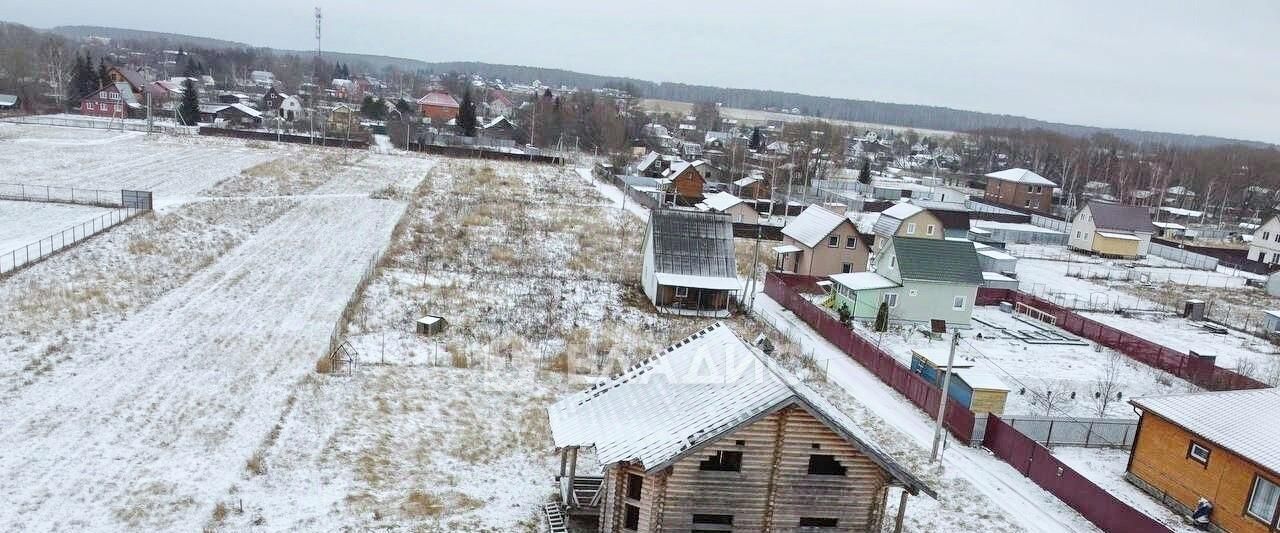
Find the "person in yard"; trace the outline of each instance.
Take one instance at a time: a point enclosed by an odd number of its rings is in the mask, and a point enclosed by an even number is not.
[[[1198,500],[1198,504],[1196,509],[1192,515],[1192,522],[1197,529],[1208,530],[1210,522],[1210,516],[1214,506],[1206,499],[1202,497]]]

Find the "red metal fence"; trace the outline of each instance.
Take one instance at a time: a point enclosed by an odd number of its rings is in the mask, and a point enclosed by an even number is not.
[[[1036,484],[1062,501],[1103,530],[1108,532],[1157,533],[1168,533],[1172,530],[1149,516],[1133,508],[1090,481],[1053,456],[1050,450],[1024,435],[992,414],[988,415],[983,445]]]
[[[1217,391],[1265,388],[1269,385],[1227,369],[1215,366],[1210,360],[1194,357],[1084,317],[1073,311],[1046,300],[1011,289],[979,288],[976,300],[976,305],[996,305],[1003,301],[1022,303],[1054,316],[1058,327],[1117,351],[1139,362],[1170,373],[1207,390]]]
[[[883,382],[889,385],[931,416],[936,416],[942,394],[940,389],[915,373],[870,341],[859,335],[813,303],[803,297],[795,288],[811,285],[813,280],[803,276],[792,276],[776,273],[769,273],[765,283],[765,294],[793,313],[827,340],[838,347],[846,354],[873,373]],[[969,409],[949,398],[944,425],[960,442],[969,443],[972,439],[975,417]]]

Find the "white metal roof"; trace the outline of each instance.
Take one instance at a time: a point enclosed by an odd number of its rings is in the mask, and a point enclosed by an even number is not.
[[[1126,240],[1140,241],[1141,239],[1137,237],[1132,235],[1115,233],[1109,232],[1097,231],[1098,235],[1107,238]]]
[[[811,205],[783,227],[782,233],[811,248],[815,247],[845,220],[845,216],[836,213],[817,205]]]
[[[703,203],[713,210],[724,212],[738,204],[744,203],[742,199],[726,192],[721,191],[704,196]]]
[[[791,253],[797,253],[802,251],[802,249],[793,245],[787,244],[773,247],[772,250],[776,253],[782,254]]]
[[[1262,389],[1185,394],[1138,398],[1131,400],[1132,404],[1169,421],[1275,473],[1280,474],[1280,425],[1273,418],[1280,410],[1280,389]]]
[[[1152,224],[1157,227],[1165,229],[1182,230],[1188,229],[1184,226],[1179,224],[1174,223],[1162,222],[1154,222],[1153,220]]]
[[[868,271],[869,272],[861,272],[834,274],[828,277],[833,281],[852,290],[869,290],[896,287],[900,285],[877,273]]]
[[[1021,168],[1012,168],[996,172],[986,174],[986,177],[1004,181],[1016,182],[1031,185],[1040,185],[1055,186],[1053,182],[1029,170]]]
[[[762,178],[755,176],[748,176],[737,180],[733,182],[735,186],[743,187],[751,185],[751,184],[762,180]]]
[[[791,373],[751,347],[720,322],[674,344],[662,352],[635,365],[618,376],[556,402],[547,409],[555,447],[593,447],[600,466],[635,461],[651,472],[659,470],[742,426],[789,405],[799,405],[824,422],[910,490],[933,492],[881,451],[863,429]]]
[[[982,273],[984,281],[1017,281],[1014,279],[1006,276],[1002,274],[995,272],[991,272],[985,271]]]
[[[880,216],[880,212],[856,212],[848,214],[848,218],[854,223],[860,233],[866,235],[870,235],[874,233],[874,227]]]
[[[1004,260],[1002,261],[1016,260],[1016,257],[997,249],[992,248],[988,249],[978,250],[977,253],[994,260]]]

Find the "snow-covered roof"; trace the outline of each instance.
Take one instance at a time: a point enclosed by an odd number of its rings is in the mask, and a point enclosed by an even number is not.
[[[1174,215],[1195,218],[1199,218],[1204,215],[1204,211],[1186,209],[1174,207],[1161,207],[1160,210]]]
[[[459,106],[458,102],[449,94],[441,91],[431,91],[416,101],[418,105],[426,105],[439,107],[458,108]]]
[[[558,448],[573,446],[592,447],[601,466],[634,461],[650,472],[658,471],[714,442],[741,427],[788,406],[800,406],[829,427],[912,492],[934,493],[889,457],[860,426],[790,372],[747,344],[722,323],[717,323],[674,344],[662,352],[636,364],[618,376],[556,402],[547,409],[554,445]]]
[[[262,118],[262,113],[255,109],[240,103],[233,103],[228,106],[238,110],[254,118]]]
[[[874,227],[880,216],[880,212],[856,212],[848,214],[848,217],[855,225],[860,233],[866,235],[870,235],[874,233]]]
[[[1264,423],[1265,418],[1280,411],[1280,388],[1197,393],[1138,398],[1129,402],[1146,412],[1154,414],[1275,473],[1280,473],[1280,423]]]
[[[1188,229],[1182,225],[1174,223],[1162,222],[1151,222],[1155,226],[1163,229],[1182,230]]]
[[[735,186],[743,187],[748,186],[763,179],[760,176],[750,176],[744,177],[733,182]]]
[[[650,151],[636,164],[636,172],[642,172],[646,170],[659,159],[660,155],[658,152]]]
[[[816,246],[844,221],[846,217],[817,205],[811,205],[783,227],[782,233],[803,244],[807,247],[812,248]]]
[[[504,116],[499,116],[492,119],[486,123],[481,126],[482,129],[490,129],[504,122],[510,124],[510,121]]]
[[[729,193],[721,191],[704,196],[703,203],[715,211],[724,212],[738,204],[745,203],[742,199]]]
[[[1003,281],[1012,282],[1017,280],[996,272],[992,272],[984,271],[982,274],[984,281]]]
[[[889,208],[882,211],[882,215],[892,217],[900,220],[904,220],[924,210],[922,207],[909,203],[899,203]]]
[[[1021,223],[1005,222],[986,220],[971,220],[970,223],[973,228],[992,229],[996,229],[1012,231],[1041,233],[1052,234],[1064,234],[1062,232],[1026,223]]]
[[[976,251],[978,254],[994,260],[1001,260],[1005,261],[1016,260],[1016,257],[994,248],[989,248]]]
[[[868,271],[869,272],[859,272],[835,274],[828,276],[832,281],[855,291],[862,290],[870,290],[895,287],[900,285],[877,273]]]
[[[957,364],[955,372],[955,375],[963,380],[971,389],[980,390],[1010,391],[1008,385],[993,373],[983,368],[976,367],[972,368],[960,368]]]
[[[9,107],[16,105],[18,99],[18,95],[8,94],[0,94],[0,106]]]
[[[937,369],[944,369],[948,366],[947,362],[950,357],[950,348],[940,347],[916,347],[911,349],[913,356],[927,363],[931,366]],[[953,359],[951,367],[957,370],[974,367],[974,363],[970,360],[962,356],[958,356]]]
[[[1003,181],[1013,182],[1031,185],[1038,185],[1055,186],[1053,182],[1029,170],[1021,168],[1013,168],[995,172],[989,173],[985,175],[986,177]]]
[[[795,253],[802,252],[803,250],[796,246],[788,244],[783,245],[775,246],[771,249],[776,253],[780,254]]]

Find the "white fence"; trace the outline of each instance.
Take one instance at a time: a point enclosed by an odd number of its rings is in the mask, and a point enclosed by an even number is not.
[[[1219,265],[1219,259],[1206,255],[1153,242],[1149,244],[1148,254],[1181,263],[1191,268],[1205,270],[1215,270]]]
[[[1061,220],[1041,215],[1032,214],[1029,222],[1033,225],[1066,233],[1070,233],[1071,222],[1065,220]]]
[[[98,217],[45,237],[25,246],[0,254],[0,275],[6,274],[49,257],[53,254],[117,225],[147,210],[138,208],[127,207],[114,209]]]

